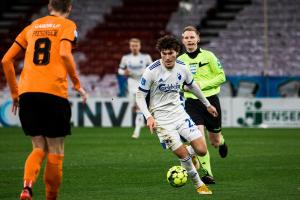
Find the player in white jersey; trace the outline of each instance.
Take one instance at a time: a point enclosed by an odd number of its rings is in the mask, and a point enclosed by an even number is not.
[[[138,89],[140,79],[145,69],[148,65],[152,63],[152,60],[149,54],[144,54],[140,52],[141,46],[141,42],[140,40],[136,38],[132,38],[129,42],[129,46],[131,53],[127,54],[122,57],[118,72],[121,75],[123,75],[127,77],[128,85],[128,90],[129,96],[131,103],[133,106],[133,112],[135,112],[135,128],[132,137],[136,139],[140,136],[140,131],[141,129],[144,125],[144,119],[143,115],[140,111],[136,105],[135,99],[136,93]]]
[[[217,116],[218,114],[216,110],[203,95],[198,85],[194,83],[192,75],[186,67],[183,62],[175,60],[180,48],[180,44],[174,37],[166,36],[159,39],[157,43],[157,48],[161,55],[161,59],[156,61],[146,68],[141,79],[138,91],[136,95],[136,100],[139,107],[147,120],[147,125],[151,131],[156,133],[161,143],[172,151],[179,159],[182,165],[187,171],[196,189],[199,194],[213,194],[201,180],[198,173],[186,148],[181,141],[180,136],[186,139],[191,145],[197,154],[202,156],[206,154],[207,150],[206,144],[203,135],[185,111],[180,101],[180,97],[179,93],[181,84],[185,86],[183,87],[194,93],[202,102],[207,108],[207,109],[212,115]],[[148,109],[145,97],[150,94],[149,109]]]

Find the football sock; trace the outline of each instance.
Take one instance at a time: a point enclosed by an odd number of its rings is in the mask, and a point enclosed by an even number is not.
[[[185,168],[187,171],[188,175],[192,181],[196,189],[200,187],[200,186],[204,184],[201,180],[197,171],[192,162],[192,160],[190,156],[187,157],[182,159],[179,159],[181,163],[181,166]]]
[[[210,155],[208,149],[207,152],[205,156],[198,156],[198,160],[199,159],[201,164],[201,168],[205,169],[211,177],[212,176],[213,176],[211,169],[210,160]]]
[[[223,145],[225,142],[225,140],[222,134],[221,136],[221,140],[220,145]]]
[[[186,148],[188,151],[190,155],[196,155],[195,151],[194,150],[191,145],[187,145]]]
[[[40,171],[42,163],[45,157],[45,153],[42,149],[38,148],[34,148],[27,158],[25,163],[24,172],[24,188],[26,187],[30,187],[30,189],[33,185],[35,183]]]
[[[138,112],[136,113],[135,124],[135,128],[134,133],[138,135],[138,136],[140,135],[140,131],[141,129],[144,125],[144,118],[142,112]]]
[[[44,180],[46,188],[46,200],[55,200],[57,199],[57,195],[59,191],[59,189],[62,179],[62,168],[64,155],[52,154],[49,153],[47,162],[44,173]]]

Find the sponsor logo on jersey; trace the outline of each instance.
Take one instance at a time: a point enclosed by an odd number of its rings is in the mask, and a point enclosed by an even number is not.
[[[199,62],[199,67],[202,67],[208,64],[208,62],[204,63]]]
[[[162,84],[164,83],[160,84],[159,85],[158,87],[160,91],[168,93],[173,92],[178,92],[178,91],[180,87],[180,85],[178,83],[174,84]]]
[[[74,34],[75,38],[78,38],[78,34],[77,30],[74,30]]]

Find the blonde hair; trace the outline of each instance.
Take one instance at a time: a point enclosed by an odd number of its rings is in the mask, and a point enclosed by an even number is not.
[[[199,36],[200,36],[200,32],[198,31],[196,27],[192,26],[186,26],[183,30],[182,34],[186,32],[187,31],[193,31]]]
[[[137,43],[141,43],[141,40],[137,38],[131,38],[129,41],[130,44],[132,42]]]

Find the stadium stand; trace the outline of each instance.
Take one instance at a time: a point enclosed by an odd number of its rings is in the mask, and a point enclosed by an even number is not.
[[[269,44],[268,64],[266,68],[265,51],[263,1],[259,0],[156,0],[104,0],[100,2],[96,0],[75,1],[70,18],[77,22],[79,35],[79,47],[74,56],[79,68],[83,81],[88,88],[96,94],[102,94],[116,95],[110,92],[109,86],[117,88],[116,72],[122,55],[129,52],[128,47],[128,40],[132,37],[139,37],[142,41],[142,51],[148,53],[155,59],[159,57],[155,47],[156,39],[170,31],[179,37],[183,27],[191,24],[197,26],[201,33],[201,47],[211,50],[220,58],[227,75],[240,76],[266,75],[275,76],[291,76],[300,75],[300,68],[299,64],[300,58],[300,27],[298,22],[300,18],[299,12],[300,4],[294,0],[268,0],[268,28]],[[38,2],[31,0],[17,0],[12,2],[1,1],[0,6],[0,56],[2,56],[12,42],[18,32],[33,20],[47,13],[47,8],[39,9],[44,5],[48,4],[48,0],[42,0]],[[3,70],[0,66],[0,90],[6,85],[3,74]],[[105,89],[98,92],[97,86]],[[18,73],[23,66],[18,66],[17,71]],[[228,89],[228,94],[236,93]]]
[[[206,1],[204,0],[187,0],[185,1],[180,1],[178,8],[171,16],[171,17],[167,26],[167,30],[179,38],[181,37],[181,35],[182,31],[185,26],[190,25],[197,26],[202,19],[206,17],[208,10],[209,10],[216,6],[217,1],[215,0]]]
[[[104,77],[107,74],[116,74],[121,57],[125,53],[129,52],[128,47],[128,40],[133,37],[137,37],[141,39],[143,43],[143,51],[149,53],[154,59],[159,57],[155,49],[155,45],[157,38],[166,33],[166,26],[172,12],[176,10],[178,6],[178,0],[162,0],[158,1],[154,0],[103,0],[101,3],[95,0],[87,0],[85,1],[77,1],[74,3],[73,12],[70,17],[77,23],[80,35],[79,46],[79,50],[75,54],[75,58],[78,64],[81,75],[88,76],[82,79],[87,81],[88,85],[94,88],[96,84],[89,84],[95,82],[98,86],[103,81],[108,79]],[[32,17],[32,20],[47,13],[47,9],[45,7]],[[116,79],[110,76],[113,81],[108,85],[115,85]],[[15,36],[8,39],[10,45]],[[5,83],[4,78],[2,75],[2,87]],[[95,75],[100,78],[95,80]],[[30,0],[21,0],[25,2]],[[8,46],[3,49],[7,50]],[[99,92],[104,94],[106,92]]]
[[[300,18],[299,11],[300,5],[298,1],[290,0],[277,1],[275,0],[268,0],[268,12],[269,60],[269,66],[265,67],[264,57],[265,49],[264,24],[263,7],[263,1],[257,0],[253,0],[251,5],[246,7],[237,15],[235,20],[231,21],[228,25],[226,29],[220,31],[220,36],[203,47],[210,49],[217,54],[222,61],[228,75],[258,75],[283,76],[281,75],[291,76],[300,75],[300,68],[299,64],[300,58],[300,52],[299,48],[300,44],[300,27],[298,22]]]
[[[153,58],[158,57],[155,48],[156,39],[161,35],[165,33],[166,26],[172,12],[178,8],[178,1],[170,0],[162,0],[158,1],[154,0],[124,0],[122,6],[116,6],[112,8],[111,13],[106,14],[104,18],[105,20],[92,30],[87,33],[87,39],[79,45],[81,50],[87,57],[87,61],[80,63],[80,70],[82,74],[89,74],[93,73],[102,76],[107,73],[110,74],[116,74],[120,60],[123,54],[129,52],[128,47],[128,40],[133,37],[141,38],[142,42],[142,51],[149,53]]]
[[[43,5],[47,4],[48,0],[41,0],[37,2],[33,0],[16,0],[14,1],[1,1],[0,4],[0,57],[2,58],[4,54],[7,50],[18,33],[29,23],[32,13],[36,13]],[[1,63],[0,64],[0,89],[2,89],[6,84]],[[21,70],[17,67],[16,71],[18,72]]]

